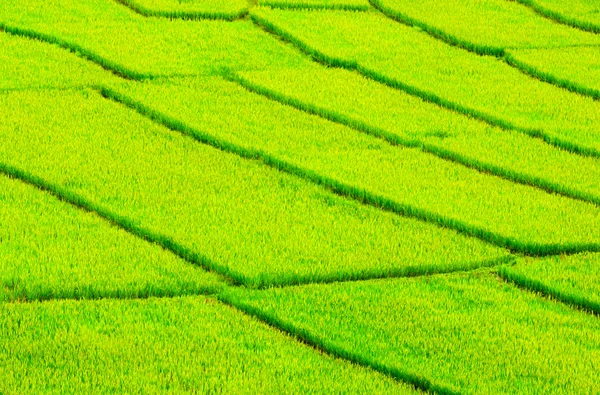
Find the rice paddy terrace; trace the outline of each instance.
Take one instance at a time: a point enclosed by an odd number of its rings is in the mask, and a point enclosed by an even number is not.
[[[600,5],[596,0],[257,0],[0,0],[0,393],[285,393],[600,394]]]

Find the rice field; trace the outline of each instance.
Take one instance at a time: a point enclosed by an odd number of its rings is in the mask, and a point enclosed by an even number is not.
[[[591,394],[600,392],[600,29],[599,5],[587,0],[464,0],[411,2],[404,0],[25,0],[0,0],[0,394],[169,393]]]

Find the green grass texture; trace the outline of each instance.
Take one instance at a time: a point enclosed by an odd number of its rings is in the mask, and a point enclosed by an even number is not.
[[[501,54],[505,48],[533,48],[541,46],[600,45],[600,36],[574,29],[551,21],[541,16],[531,9],[520,4],[516,1],[498,0],[452,0],[441,2],[427,0],[415,2],[407,0],[373,0],[381,8],[405,23],[418,25],[422,24],[438,32],[447,40],[463,43],[465,47],[478,53],[494,55]]]
[[[58,100],[50,93],[29,94],[15,93],[2,97],[3,116],[0,121],[3,144],[0,154],[0,162],[38,178],[55,190],[76,200],[81,198],[126,227],[167,238],[177,251],[184,250],[197,254],[206,267],[247,285],[259,286],[300,282],[413,274],[471,268],[507,258],[506,251],[455,232],[413,219],[402,217],[344,199],[320,187],[262,164],[206,145],[156,124],[120,104],[109,101],[94,92],[84,94],[64,92]],[[79,108],[78,113],[59,113],[59,108]],[[36,115],[18,116],[24,112]]]
[[[531,8],[541,15],[557,22],[565,24],[582,30],[600,34],[600,6],[596,0],[572,0],[568,2],[560,0],[517,0],[518,2]]]
[[[315,59],[328,65],[357,71],[370,78],[450,109],[482,120],[497,126],[540,138],[560,148],[587,155],[600,156],[599,132],[595,126],[600,120],[600,103],[591,98],[574,94],[529,76],[493,57],[483,57],[446,44],[424,33],[420,29],[403,25],[375,13],[361,13],[333,11],[327,13],[273,10],[261,8],[252,10],[251,15],[257,24],[292,43]]]
[[[41,393],[56,394],[163,393],[184,394],[207,393],[369,393],[418,394],[414,389],[369,369],[327,356],[297,342],[292,338],[209,297],[184,297],[166,299],[89,301],[85,302],[63,301],[23,304],[2,304],[0,315],[0,393]]]
[[[600,321],[595,317],[520,290],[489,273],[482,272],[474,274],[429,276],[425,278],[386,280],[292,287],[253,292],[242,290],[221,296],[228,302],[329,352],[373,367],[436,393],[510,393],[529,394],[546,393],[561,394],[594,392],[599,378],[596,362],[600,356]]]
[[[151,17],[177,18],[194,20],[195,19],[211,19],[232,21],[241,18],[247,14],[248,10],[248,2],[244,0],[212,0],[208,1],[204,0],[114,0],[128,7],[134,11],[144,16]]]
[[[314,62],[310,70],[287,70],[276,72],[244,72],[234,75],[231,79],[250,91],[275,101],[353,128],[358,131],[375,136],[392,144],[419,148],[434,155],[516,182],[535,186],[542,189],[574,198],[600,204],[600,163],[597,159],[574,154],[556,148],[542,141],[511,130],[505,130],[442,108],[421,99],[372,81],[357,74],[343,69],[328,69]]]
[[[13,36],[0,32],[0,77],[0,92],[12,90],[64,88],[79,86],[88,86],[109,83],[116,78],[100,66],[85,60],[63,49],[32,39]]]
[[[593,248],[598,236],[593,228],[600,217],[600,211],[596,205],[559,196],[482,173],[415,149],[394,146],[372,137],[255,95],[230,82],[197,82],[184,80],[179,84],[130,84],[131,97],[170,119],[176,119],[191,128],[190,133],[207,134],[234,144],[243,149],[257,151],[330,179],[385,198],[409,211],[423,212],[422,217],[458,230],[462,229],[499,245],[535,254],[542,254],[557,250],[567,251]]]
[[[31,186],[1,175],[0,180],[0,301],[24,301],[63,298],[92,299],[110,297],[137,298],[155,296],[170,296],[213,293],[222,285],[218,277],[192,265],[158,246],[145,242],[120,229],[91,213],[80,210]]]
[[[158,76],[210,74],[218,73],[224,67],[257,70],[275,67],[299,67],[307,61],[293,51],[254,27],[249,20],[232,23],[210,20],[189,20],[161,18],[148,18],[133,12],[128,8],[113,0],[90,0],[83,2],[68,0],[57,0],[50,3],[42,0],[29,0],[23,3],[0,2],[0,29],[15,35],[33,38],[65,48],[97,63],[116,74],[129,79],[140,80]]]
[[[600,263],[600,254],[585,253],[568,256],[556,256],[540,259],[522,258],[514,265],[502,267],[499,271],[502,277],[524,288],[550,296],[556,299],[600,315],[600,274],[598,270]]]

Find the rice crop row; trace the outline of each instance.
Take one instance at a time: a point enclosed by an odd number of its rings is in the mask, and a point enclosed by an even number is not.
[[[0,393],[53,393],[70,394],[93,393],[266,393],[364,393],[417,394],[409,387],[366,368],[324,355],[265,325],[209,297],[181,297],[183,298],[135,300],[66,301],[20,304],[2,304],[0,316]]]
[[[342,10],[359,12],[360,11],[367,11],[371,8],[369,2],[365,0],[311,0],[307,1],[285,0],[278,0],[274,1],[270,0],[259,0],[258,3],[261,6],[280,9],[313,10]]]
[[[88,299],[110,297],[133,298],[156,296],[170,296],[216,292],[221,282],[217,277],[193,266],[156,245],[148,243],[110,224],[91,213],[80,210],[49,195],[31,186],[0,175],[0,302],[42,300],[60,298]]]
[[[247,2],[243,0],[212,0],[208,2],[202,1],[155,0],[114,0],[128,7],[139,14],[148,17],[158,17],[175,18],[188,20],[207,19],[233,21],[244,17],[248,13]]]
[[[600,46],[574,46],[576,47],[558,48],[542,48],[530,49],[508,50],[507,52],[512,59],[540,70],[547,65],[551,65],[552,75],[548,75],[544,78],[553,78],[557,80],[554,84],[565,86],[571,84],[572,88],[566,88],[573,91],[578,91],[597,100],[600,100],[600,58],[598,54],[600,51]],[[554,76],[561,76],[561,80]]]
[[[524,292],[486,273],[472,273],[400,279],[304,286],[256,291],[231,289],[219,297],[275,326],[284,328],[307,342],[390,374],[437,393],[515,393],[526,394],[549,393],[561,394],[594,392],[600,378],[597,363],[600,358],[600,323],[596,317],[571,309],[564,305]]]
[[[507,260],[507,252],[475,239],[412,219],[400,217],[338,197],[322,188],[252,161],[210,147],[162,127],[116,103],[110,102],[92,91],[86,97],[78,93],[65,92],[57,99],[50,94],[17,92],[1,96],[3,111],[0,115],[0,133],[4,142],[0,149],[0,162],[18,168],[89,202],[99,211],[112,213],[125,223],[171,240],[192,253],[206,258],[208,267],[246,285],[255,286],[416,274],[471,268]],[[77,108],[75,113],[56,111],[63,108]]]
[[[213,74],[218,73],[224,67],[231,67],[242,70],[255,69],[270,69],[276,67],[300,67],[308,62],[292,50],[258,29],[249,20],[230,23],[206,20],[195,21],[185,20],[170,20],[162,18],[146,18],[111,0],[91,0],[84,2],[72,0],[57,0],[50,3],[40,0],[16,3],[0,0],[0,27],[11,33],[58,45],[94,62],[122,77],[135,80],[141,80],[159,76]]]
[[[533,62],[531,58],[521,56],[523,50],[550,46],[559,50],[563,47],[592,45],[597,47],[600,43],[600,36],[574,30],[568,27],[556,24],[538,16],[532,11],[510,1],[502,0],[487,0],[483,2],[475,2],[453,1],[440,4],[430,1],[416,3],[403,0],[371,0],[373,6],[391,19],[410,26],[416,26],[434,37],[447,43],[481,55],[490,55],[500,57],[509,65],[532,77],[582,95],[589,96],[595,99],[600,99],[600,91],[596,87],[580,82],[581,78],[572,80],[570,75],[587,74],[588,69],[584,63],[578,68],[571,64],[567,72],[561,68],[556,66],[552,57],[534,57]]]
[[[529,7],[541,15],[557,22],[576,28],[593,33],[600,34],[600,18],[598,14],[600,10],[598,3],[593,0],[574,0],[567,2],[560,0],[515,0],[520,3]]]
[[[600,217],[598,206],[550,194],[531,187],[512,183],[490,175],[479,173],[415,149],[396,147],[375,138],[256,96],[229,82],[185,79],[179,84],[129,84],[127,91],[136,103],[146,103],[141,111],[160,121],[162,117],[150,114],[164,114],[168,118],[164,124],[185,130],[204,141],[216,138],[222,142],[216,144],[220,149],[224,143],[233,145],[226,149],[244,156],[260,158],[278,168],[300,169],[287,171],[332,187],[337,192],[336,184],[347,195],[361,199],[361,192],[377,206],[391,207],[393,211],[428,220],[502,246],[533,254],[547,254],[559,251],[578,251],[597,248],[598,235],[592,230]],[[378,204],[377,197],[385,198]],[[321,175],[324,179],[310,175]]]
[[[600,263],[600,254],[578,254],[570,256],[557,256],[540,259],[522,258],[515,265],[500,267],[499,274],[505,279],[535,292],[540,292],[561,301],[600,315],[600,277],[598,270]]]
[[[391,16],[405,23],[421,27],[425,30],[429,29],[450,41],[457,43],[468,49],[481,54],[503,56],[505,48],[519,48],[523,49],[542,46],[600,45],[600,36],[570,28],[553,22],[541,17],[531,10],[514,1],[499,0],[466,1],[452,0],[441,3],[431,0],[412,2],[408,0],[371,0],[374,6]]]
[[[250,16],[257,24],[294,44],[308,55],[331,66],[355,70],[370,78],[444,107],[473,117],[502,128],[519,131],[570,151],[585,155],[600,156],[598,129],[594,126],[600,119],[600,104],[591,98],[578,96],[559,88],[528,77],[517,70],[493,58],[479,56],[445,44],[417,30],[394,22],[377,14],[334,11],[324,13],[253,9]],[[337,29],[329,29],[334,24]]]
[[[96,85],[110,82],[114,77],[96,64],[84,60],[73,54],[51,45],[47,45],[36,40],[13,36],[0,32],[0,76],[0,91],[19,89],[38,89],[59,88],[88,85]]]
[[[494,127],[454,112],[446,110],[400,91],[385,86],[343,69],[329,69],[314,63],[312,67],[301,71],[285,70],[276,73],[260,72],[229,73],[227,77],[250,91],[280,103],[352,128],[358,131],[383,139],[391,144],[418,148],[442,158],[519,183],[533,186],[554,193],[600,205],[600,163],[597,159],[575,155],[519,133]]]

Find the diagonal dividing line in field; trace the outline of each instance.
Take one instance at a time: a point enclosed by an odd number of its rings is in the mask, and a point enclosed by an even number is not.
[[[510,284],[526,291],[536,294],[572,307],[573,308],[595,316],[600,317],[600,304],[579,296],[565,293],[541,282],[513,272],[506,266],[500,266],[497,270],[498,277]]]
[[[429,393],[448,395],[457,393],[448,388],[432,383],[429,379],[406,372],[399,369],[387,366],[373,359],[335,345],[324,338],[303,328],[300,328],[274,315],[261,310],[243,302],[231,294],[223,293],[217,294],[217,299],[226,304],[260,321],[277,330],[283,331],[298,341],[318,351],[339,359],[345,360],[381,373],[398,381],[406,383],[419,390],[425,391]]]
[[[51,195],[80,209],[97,215],[111,224],[137,237],[146,241],[157,245],[186,261],[202,268],[207,271],[213,272],[220,275],[225,279],[234,284],[241,284],[246,280],[241,276],[233,272],[229,268],[220,265],[178,243],[167,236],[155,233],[147,229],[142,228],[129,219],[99,206],[72,192],[46,181],[41,178],[6,164],[0,162],[0,172],[10,178],[19,180]]]
[[[260,7],[268,7],[274,9],[315,11],[332,11],[336,10],[343,11],[366,12],[372,8],[368,5],[333,4],[314,4],[301,2],[289,3],[274,1],[260,1]]]
[[[74,43],[72,43],[57,37],[32,30],[7,25],[0,21],[0,32],[4,32],[11,35],[35,40],[60,47],[86,60],[93,62],[105,70],[121,78],[131,80],[140,81],[153,78],[152,75],[140,73],[130,70],[123,66],[107,59]]]
[[[559,78],[549,73],[543,72],[525,63],[518,60],[513,56],[506,52],[507,48],[476,44],[459,38],[435,27],[429,25],[419,20],[415,19],[383,5],[381,0],[369,0],[370,5],[386,17],[394,21],[410,27],[417,27],[421,29],[430,36],[443,42],[451,46],[457,47],[481,56],[494,56],[524,74],[539,81],[553,85],[573,93],[591,98],[595,100],[600,100],[600,91],[595,89],[590,88],[566,79]]]
[[[245,18],[248,14],[248,8],[242,9],[236,12],[205,12],[167,11],[159,11],[150,9],[143,6],[132,0],[113,0],[117,3],[126,7],[135,13],[144,17],[155,17],[172,19],[193,20],[208,20],[225,21],[229,22]]]
[[[531,9],[543,17],[558,23],[563,24],[590,33],[600,34],[600,25],[595,24],[578,20],[575,18],[568,17],[558,12],[556,12],[542,6],[534,0],[508,0],[511,1],[515,1]]]
[[[413,139],[407,139],[378,127],[373,126],[339,113],[301,101],[273,90],[264,87],[249,81],[231,71],[224,73],[225,78],[239,85],[250,92],[298,110],[350,128],[354,130],[380,139],[394,146],[401,146],[409,148],[416,148],[442,159],[458,164],[485,174],[492,175],[508,181],[536,188],[546,192],[560,195],[572,199],[590,203],[600,206],[600,197],[578,191],[544,179],[520,173],[487,163],[429,144]]]
[[[545,133],[544,130],[523,128],[515,125],[510,122],[482,112],[456,103],[443,98],[435,94],[407,84],[379,73],[363,66],[356,62],[329,56],[312,47],[286,31],[263,18],[251,12],[250,17],[257,27],[294,46],[311,59],[328,67],[340,68],[359,73],[363,77],[408,94],[443,108],[478,120],[501,129],[519,132],[530,137],[539,139],[556,148],[578,155],[596,158],[600,158],[600,150],[581,146]]]
[[[355,187],[279,159],[259,150],[245,148],[220,139],[191,127],[178,120],[169,117],[121,94],[111,89],[99,87],[98,92],[107,99],[121,104],[135,111],[141,115],[171,130],[192,138],[199,142],[236,155],[249,160],[257,160],[268,166],[280,171],[303,179],[320,186],[340,196],[401,216],[413,218],[461,233],[509,250],[514,253],[520,253],[537,257],[561,254],[573,254],[581,252],[595,252],[600,251],[600,244],[571,244],[567,245],[549,244],[526,244],[505,236],[450,218],[395,201],[369,192],[361,188]]]

